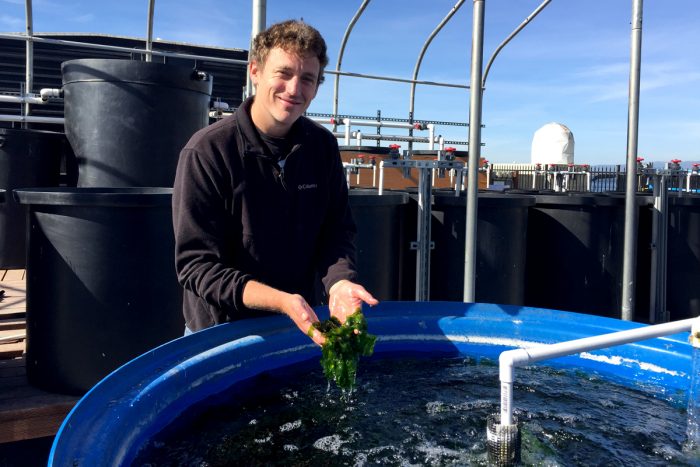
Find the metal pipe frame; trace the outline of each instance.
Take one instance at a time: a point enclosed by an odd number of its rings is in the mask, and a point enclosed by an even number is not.
[[[252,21],[251,38],[249,50],[249,59],[247,63],[245,98],[247,98],[253,95],[255,90],[254,91],[250,75],[249,65],[250,59],[250,52],[253,48],[253,42],[255,37],[266,28],[266,0],[253,0],[252,5]]]
[[[348,25],[342,38],[336,65],[336,70],[341,70],[342,59],[347,42],[355,24],[366,8],[370,1],[371,0],[364,0],[360,6]],[[340,74],[335,74],[334,81],[333,113],[333,115],[337,117],[338,109],[338,94]],[[336,131],[337,126],[334,122],[332,131]]]
[[[666,309],[667,273],[667,246],[668,224],[668,189],[665,175],[655,173],[653,190],[654,206],[652,221],[652,235],[650,293],[650,304],[649,319],[650,323],[660,323],[668,321],[668,314]]]
[[[413,83],[425,85],[446,87],[464,89],[470,89],[470,85],[465,85],[449,83],[421,80],[406,79],[379,75],[373,75],[351,72],[347,72],[336,70],[326,70],[325,73],[351,77],[363,78],[405,83]]]
[[[25,4],[26,20],[26,42],[25,65],[25,85],[24,94],[28,94],[32,92],[33,84],[33,23],[32,0],[26,0]],[[25,102],[22,108],[22,112],[24,116],[29,116],[31,113],[31,107],[30,102]]]
[[[475,283],[476,261],[478,182],[478,170],[481,148],[482,99],[483,95],[481,87],[482,77],[485,0],[474,0],[473,14],[470,84],[477,87],[470,94],[469,125],[468,166],[466,194],[467,198],[465,220],[465,249],[463,302],[475,302]]]
[[[146,53],[145,62],[152,62],[153,36],[153,20],[154,16],[155,0],[149,0],[147,16],[147,24],[146,47]]]
[[[425,42],[420,52],[415,65],[412,77],[413,80],[417,80],[418,75],[422,61],[426,51],[433,39],[440,31],[444,26],[460,8],[464,2],[464,0],[458,0],[457,2],[443,19],[431,33]],[[416,83],[414,81],[411,85],[409,101],[409,119],[413,121],[415,96]],[[409,152],[412,148],[412,144],[409,142]],[[412,136],[412,128],[409,132],[409,136]]]
[[[550,0],[544,0],[515,30],[497,47],[487,64],[482,79],[482,88],[485,88],[486,80],[491,67],[496,57],[505,46],[525,27],[552,1]]]
[[[417,166],[419,174],[418,185],[418,207],[417,230],[417,238],[416,245],[417,249],[416,266],[416,301],[428,301],[430,298],[430,269],[431,249],[432,243],[431,239],[432,183],[432,168]]]
[[[636,183],[638,144],[639,107],[641,59],[642,33],[642,0],[632,0],[631,39],[629,90],[627,141],[626,189],[624,231],[622,294],[621,319],[630,321],[634,319],[636,280],[636,258],[637,240],[636,235],[638,220],[636,201]]]

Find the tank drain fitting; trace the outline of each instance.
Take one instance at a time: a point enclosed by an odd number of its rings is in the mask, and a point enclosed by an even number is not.
[[[488,458],[490,465],[501,467],[517,466],[521,461],[521,436],[516,417],[514,415],[512,420],[513,424],[507,425],[500,424],[500,414],[493,414],[487,417],[487,440]]]

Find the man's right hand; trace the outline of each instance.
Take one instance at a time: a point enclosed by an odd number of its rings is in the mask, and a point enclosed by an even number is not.
[[[297,294],[290,294],[279,290],[259,282],[252,280],[247,282],[243,291],[243,302],[246,307],[253,309],[258,309],[283,313],[288,316],[305,335],[310,336],[316,344],[321,345],[325,344],[325,339],[321,333],[317,330],[312,328],[312,323],[320,321],[313,310],[302,296]],[[311,329],[313,334],[308,334]]]
[[[290,300],[283,310],[284,313],[288,315],[301,331],[312,339],[317,344],[322,346],[325,342],[325,338],[319,330],[313,328],[312,324],[319,321],[318,317],[302,296],[298,295],[290,295]]]

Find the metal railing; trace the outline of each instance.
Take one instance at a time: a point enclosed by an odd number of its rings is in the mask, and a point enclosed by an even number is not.
[[[586,164],[513,164],[493,163],[488,166],[488,185],[492,188],[517,189],[538,191],[549,190],[560,192],[624,192],[627,176],[624,165],[603,165],[593,166]],[[640,165],[636,173],[636,193],[650,193],[654,191],[655,181],[659,177],[663,177],[667,191],[685,193],[700,193],[700,165],[696,164],[691,168],[683,169],[676,163],[670,162],[664,170]]]

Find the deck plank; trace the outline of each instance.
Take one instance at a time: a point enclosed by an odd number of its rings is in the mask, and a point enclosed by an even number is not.
[[[25,362],[23,356],[19,358],[0,360],[0,443],[17,441],[54,435],[67,414],[75,404],[79,397],[50,393],[29,385],[26,376]]]
[[[25,277],[25,270],[23,269],[13,269],[11,270],[7,270],[3,278],[3,282],[12,281],[23,281]]]
[[[74,396],[50,393],[31,386],[27,380],[24,354],[26,349],[26,339],[19,339],[0,343],[0,443],[18,441],[55,435],[63,420],[79,398]],[[24,334],[26,327],[26,287],[24,270],[4,270],[0,271],[0,289],[4,291],[4,296],[0,302],[0,337],[14,336]]]

